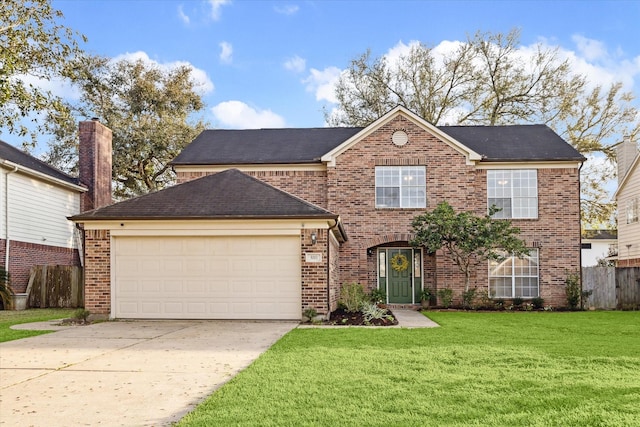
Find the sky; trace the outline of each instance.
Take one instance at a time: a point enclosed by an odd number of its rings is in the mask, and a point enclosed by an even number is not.
[[[207,108],[203,115],[211,128],[320,127],[325,125],[323,109],[330,110],[336,106],[332,87],[342,70],[346,69],[351,61],[369,49],[374,57],[396,53],[417,42],[436,47],[463,40],[478,31],[506,33],[513,28],[520,28],[522,49],[538,43],[559,48],[563,57],[571,58],[577,70],[585,73],[594,84],[622,81],[626,89],[640,96],[640,1],[338,1],[158,0],[52,0],[53,7],[65,14],[61,23],[85,35],[89,41],[81,46],[88,52],[116,58],[139,58],[167,68],[186,64],[192,66]],[[19,137],[3,133],[2,140],[19,145]],[[78,96],[66,87],[53,89],[68,97]]]

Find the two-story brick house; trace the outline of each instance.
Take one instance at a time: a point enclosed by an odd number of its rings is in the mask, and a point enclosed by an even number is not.
[[[172,162],[180,183],[174,187],[73,217],[86,229],[86,309],[115,317],[187,318],[300,318],[303,310],[311,306],[324,315],[336,308],[341,284],[360,281],[367,289],[385,288],[389,304],[414,304],[424,286],[433,290],[450,286],[459,297],[464,281],[457,268],[442,256],[411,247],[411,220],[446,199],[454,208],[484,214],[492,203],[503,208],[498,217],[513,219],[531,250],[529,257],[480,268],[472,277],[472,286],[487,290],[493,298],[543,297],[548,305],[565,305],[564,281],[568,272],[580,268],[579,169],[584,157],[544,125],[488,127],[436,127],[399,106],[365,128],[339,128],[231,130],[205,130]]]

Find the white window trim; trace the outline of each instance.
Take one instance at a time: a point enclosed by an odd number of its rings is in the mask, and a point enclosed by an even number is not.
[[[374,175],[375,183],[374,182],[375,190],[375,209],[422,209],[426,208],[426,202],[427,198],[426,191],[426,166],[376,166]],[[404,202],[405,198],[403,198],[403,188],[410,187],[420,188],[420,186],[402,186],[402,172],[409,169],[417,170],[422,169],[424,175],[425,183],[423,188],[424,192],[424,198],[423,203],[418,206],[406,206]],[[398,206],[391,206],[379,204],[377,192],[378,188],[398,188],[399,192],[398,196],[399,204]],[[378,186],[377,181],[377,172],[384,169],[389,170],[395,169],[399,175],[399,186]]]
[[[512,263],[512,269],[510,277],[511,281],[511,296],[492,296],[491,279],[495,277],[509,277],[507,276],[491,276],[491,261],[488,262],[488,281],[489,293],[490,297],[495,299],[506,298],[511,299],[515,298],[530,299],[536,298],[540,296],[540,279],[539,250],[534,248],[529,249],[529,254],[535,252],[536,256],[535,259],[537,260],[536,267],[536,275],[516,275],[514,270],[515,268],[515,263]],[[516,278],[525,278],[523,277],[530,278],[535,277],[537,280],[537,290],[535,296],[515,296],[516,292]],[[513,259],[513,256],[508,257]]]
[[[487,181],[487,212],[491,207],[489,200],[492,198],[498,198],[489,196],[490,191],[489,184],[489,176],[491,172],[500,172],[510,174],[508,179],[510,188],[510,193],[509,197],[511,206],[511,215],[507,217],[502,216],[499,212],[495,217],[498,219],[537,219],[539,216],[539,206],[538,179],[537,169],[489,169],[487,172],[486,183]],[[521,171],[535,172],[536,176],[535,197],[536,200],[535,215],[531,216],[514,216],[514,212],[516,208],[516,204],[514,201],[519,198],[514,196],[513,184],[514,178],[513,176],[514,172],[523,172]],[[526,197],[530,199],[534,197]],[[520,198],[525,199],[525,196]]]

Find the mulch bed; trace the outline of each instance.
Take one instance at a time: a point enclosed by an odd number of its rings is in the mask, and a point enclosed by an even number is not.
[[[329,320],[324,324],[340,326],[390,326],[399,324],[397,320],[391,311],[387,309],[387,314],[393,316],[393,321],[385,318],[381,319],[372,319],[370,322],[366,323],[363,315],[361,312],[348,312],[340,308],[332,312]]]

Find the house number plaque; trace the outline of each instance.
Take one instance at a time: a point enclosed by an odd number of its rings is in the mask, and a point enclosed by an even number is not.
[[[322,254],[320,253],[305,253],[305,261],[311,263],[318,263],[322,262]]]

